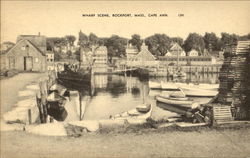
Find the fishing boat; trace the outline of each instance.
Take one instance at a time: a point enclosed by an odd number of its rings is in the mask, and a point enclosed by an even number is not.
[[[213,97],[217,95],[218,93],[219,92],[215,90],[211,90],[197,89],[193,89],[185,90],[187,89],[182,89],[186,95],[186,96],[191,97]]]
[[[119,114],[113,115],[115,116],[110,116],[110,119],[116,120],[133,119],[146,119],[151,117],[152,111],[152,105],[150,104],[143,104],[141,105],[140,105],[133,109],[125,112],[123,112]]]
[[[75,71],[68,67],[70,66],[66,65],[65,66],[64,71],[60,72],[58,72],[57,77],[58,77],[57,80],[59,83],[68,88],[69,87],[74,87],[78,88],[83,87],[91,87],[91,86],[92,68],[85,68],[87,69],[80,68],[76,70]]]
[[[161,86],[162,90],[174,90],[179,91],[180,90],[178,86],[174,83],[169,82],[165,82],[161,81]]]
[[[158,82],[149,81],[149,88],[152,89],[162,89],[161,84],[162,83]]]

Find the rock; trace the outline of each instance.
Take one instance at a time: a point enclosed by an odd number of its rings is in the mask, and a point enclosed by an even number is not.
[[[89,120],[91,121],[85,120],[87,121],[76,121],[70,122],[67,124],[74,126],[82,127],[85,128],[90,132],[97,132],[95,131],[99,130],[99,122],[97,121],[93,121]]]
[[[144,119],[125,119],[128,121],[126,122],[132,125],[138,125],[147,123],[148,122]]]
[[[106,128],[107,126],[107,128],[118,127],[123,127],[125,124],[125,120],[112,120],[107,119],[105,120],[99,120],[99,123],[102,128]]]
[[[165,123],[158,125],[157,128],[163,128],[172,126],[176,126],[175,125],[174,123]]]

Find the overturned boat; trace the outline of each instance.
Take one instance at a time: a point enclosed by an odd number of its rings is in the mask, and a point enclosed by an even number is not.
[[[129,119],[146,119],[151,117],[152,111],[152,105],[150,104],[143,104],[136,107],[137,108],[124,112],[123,112],[119,114],[113,115],[115,116],[110,116],[110,119],[118,120]]]

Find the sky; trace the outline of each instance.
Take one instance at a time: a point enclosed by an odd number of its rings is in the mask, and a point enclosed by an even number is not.
[[[139,34],[143,39],[156,33],[164,33],[171,37],[181,37],[185,39],[189,33],[196,32],[203,35],[207,32],[215,32],[219,37],[221,32],[233,33],[243,35],[250,33],[250,1],[201,1],[125,1],[116,2],[114,1],[63,1],[1,1],[1,42],[6,41],[10,41],[15,42],[18,35],[36,35],[39,33],[48,37],[62,37],[66,35],[74,35],[77,37],[80,30],[85,34],[94,33],[99,37],[109,37],[114,34],[124,37],[130,38],[132,34]],[[83,17],[82,14],[109,14],[111,17]],[[133,17],[112,17],[112,14],[132,14]],[[146,17],[134,17],[134,14],[144,14]],[[158,17],[149,17],[148,14],[157,14]],[[167,14],[167,17],[159,17],[160,14]],[[181,18],[177,14],[185,14]]]

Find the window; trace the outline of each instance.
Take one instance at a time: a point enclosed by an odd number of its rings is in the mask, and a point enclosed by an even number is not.
[[[26,50],[26,48],[27,47],[23,46],[22,45],[21,50]]]
[[[35,62],[38,62],[38,58],[35,58]]]

